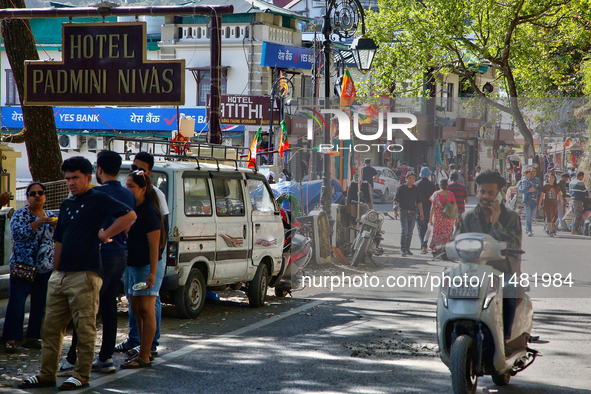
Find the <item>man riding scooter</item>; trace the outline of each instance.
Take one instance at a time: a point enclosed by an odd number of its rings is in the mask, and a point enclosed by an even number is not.
[[[459,218],[459,223],[454,237],[459,234],[473,232],[489,234],[497,240],[507,242],[507,248],[521,250],[522,229],[520,216],[516,212],[505,207],[502,203],[502,190],[506,182],[499,172],[487,170],[479,174],[475,180],[478,186],[477,200],[478,204],[474,209],[468,210]],[[517,299],[521,297],[521,289],[506,287],[504,293],[509,293],[513,298],[503,298],[503,323],[505,344],[509,341],[517,304]],[[496,269],[510,276],[514,274],[521,275],[521,259],[514,256],[506,256],[506,260],[501,260],[492,265]],[[509,347],[505,346],[506,357],[510,355],[512,351]],[[434,253],[442,253],[444,248]]]

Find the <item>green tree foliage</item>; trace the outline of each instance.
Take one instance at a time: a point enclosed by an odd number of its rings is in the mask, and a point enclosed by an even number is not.
[[[534,153],[532,133],[524,118],[518,97],[572,96],[580,94],[580,78],[577,73],[582,59],[582,53],[590,48],[589,0],[379,0],[379,12],[370,12],[368,18],[368,33],[381,45],[373,66],[372,75],[385,92],[425,95],[432,93],[424,90],[426,83],[437,84],[439,74],[457,73],[463,83],[491,105],[512,115],[525,141],[525,157],[532,157]],[[492,65],[496,70],[496,84],[507,97],[503,101],[493,100],[479,85],[475,67],[482,64]],[[412,89],[402,92],[402,81],[411,82]]]

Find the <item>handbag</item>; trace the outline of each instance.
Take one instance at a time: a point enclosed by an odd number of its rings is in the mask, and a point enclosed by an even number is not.
[[[26,264],[14,262],[14,263],[10,265],[10,276],[13,277],[29,281],[34,281],[37,271],[37,267]],[[41,248],[40,245],[41,243],[38,239],[38,245],[37,252],[35,253],[36,259],[39,254]],[[45,210],[43,214],[46,214]]]
[[[16,263],[16,262],[10,265],[10,276],[13,277],[29,281],[34,281],[37,271],[36,267],[21,263]]]
[[[458,217],[459,215],[459,211],[457,205],[453,204],[449,202],[449,193],[451,192],[448,192],[446,204],[442,212],[442,216],[443,216],[450,219],[454,219]]]

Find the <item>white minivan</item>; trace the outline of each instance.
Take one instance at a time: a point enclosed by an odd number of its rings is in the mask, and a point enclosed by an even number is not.
[[[168,243],[163,255],[166,263],[166,271],[161,290],[163,301],[174,303],[179,316],[185,318],[196,318],[204,306],[206,289],[219,290],[228,288],[245,289],[251,306],[258,307],[264,304],[270,278],[279,274],[282,268],[282,249],[284,241],[284,232],[279,207],[264,176],[250,169],[213,161],[160,161],[156,160],[152,172],[152,181],[166,196],[170,213],[168,217],[169,231]],[[119,178],[124,185],[132,163],[124,160]]]

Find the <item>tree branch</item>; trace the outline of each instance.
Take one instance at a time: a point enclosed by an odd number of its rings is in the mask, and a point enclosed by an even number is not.
[[[2,136],[1,140],[2,142],[15,143],[24,143],[26,140],[26,130],[24,127],[21,132],[14,134],[7,134]]]

